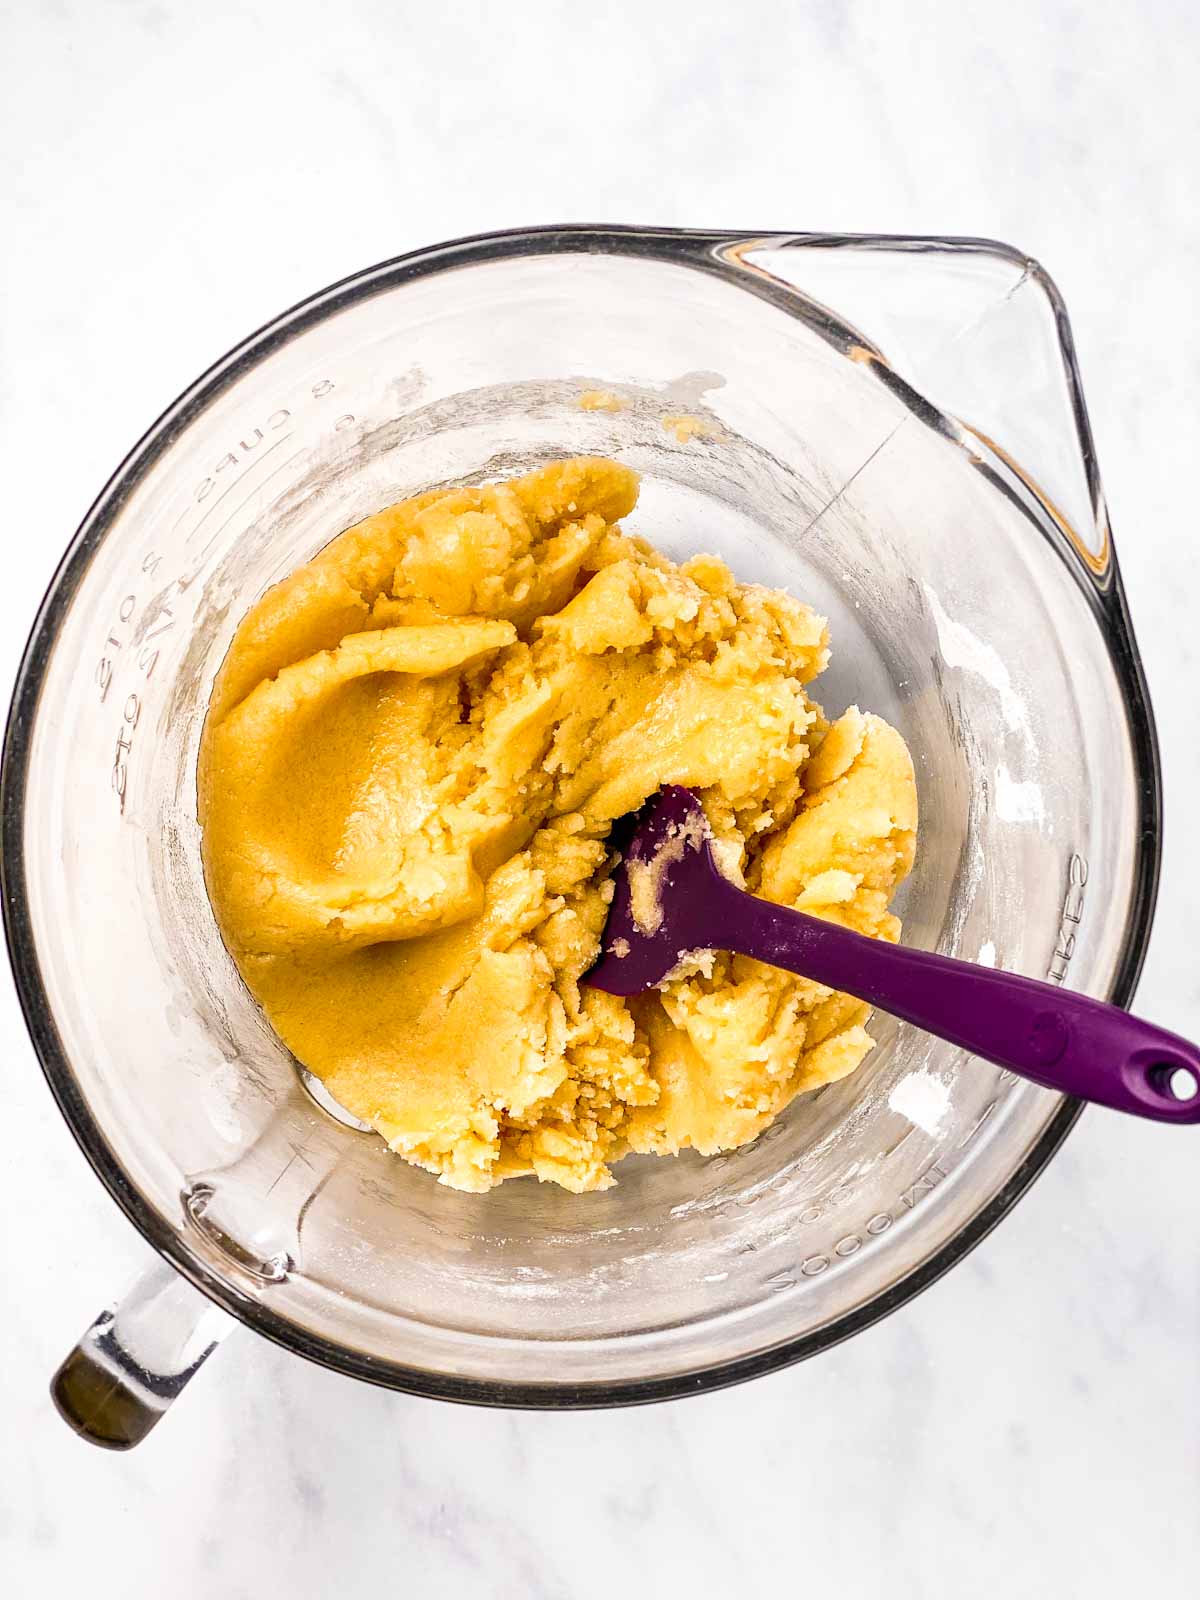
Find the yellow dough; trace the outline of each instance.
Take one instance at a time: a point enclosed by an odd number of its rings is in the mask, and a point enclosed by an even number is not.
[[[627,1152],[719,1151],[749,1141],[797,1094],[850,1073],[870,1049],[866,1004],[747,959],[720,956],[629,1003],[579,983],[597,954],[611,890],[610,824],[669,781],[699,790],[726,871],[755,892],[891,941],[900,932],[887,901],[913,860],[916,791],[907,747],[886,722],[852,709],[830,726],[805,690],[828,659],[826,623],[788,594],[736,582],[724,563],[705,555],[676,566],[615,526],[637,500],[637,475],[611,461],[581,458],[496,485],[428,493],[367,518],[262,597],[241,623],[213,691],[200,752],[199,801],[208,889],[223,936],[248,986],[287,1047],[402,1156],[466,1191],[529,1172],[579,1193],[610,1185],[609,1163]]]

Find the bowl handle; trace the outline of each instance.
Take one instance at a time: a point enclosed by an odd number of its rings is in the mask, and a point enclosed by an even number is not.
[[[164,1261],[156,1261],[141,1275],[121,1300],[98,1316],[60,1366],[51,1383],[51,1396],[61,1416],[79,1436],[102,1448],[123,1451],[140,1444],[234,1324],[234,1320]]]

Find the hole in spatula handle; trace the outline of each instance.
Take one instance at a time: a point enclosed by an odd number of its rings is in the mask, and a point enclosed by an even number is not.
[[[1179,1103],[1188,1103],[1200,1095],[1200,1080],[1192,1068],[1167,1062],[1157,1062],[1149,1069],[1148,1076],[1158,1092]]]
[[[1129,1087],[1141,1097],[1150,1096],[1158,1105],[1175,1110],[1200,1110],[1200,1069],[1195,1062],[1181,1055],[1175,1057],[1170,1049],[1149,1047],[1134,1053],[1126,1065],[1124,1076]]]

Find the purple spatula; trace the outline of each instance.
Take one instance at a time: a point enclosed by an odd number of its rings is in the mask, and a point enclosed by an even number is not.
[[[1165,1122],[1200,1123],[1200,1048],[1112,1006],[1043,982],[872,939],[742,891],[721,873],[714,858],[702,807],[690,789],[668,785],[642,809],[629,840],[614,839],[624,849],[599,959],[584,981],[621,997],[640,993],[661,983],[688,952],[715,950],[738,952],[847,992],[1041,1085],[1140,1116]]]

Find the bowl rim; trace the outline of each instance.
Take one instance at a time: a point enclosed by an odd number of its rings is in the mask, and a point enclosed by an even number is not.
[[[734,251],[758,246],[886,250],[992,258],[1035,277],[1051,303],[1084,466],[1095,506],[1104,505],[1067,311],[1054,283],[1037,262],[1009,245],[984,238],[675,229],[610,225],[567,225],[517,229],[469,236],[409,252],[357,272],[300,301],[237,344],[190,385],[151,425],[106,482],[72,539],[42,598],[17,672],[0,761],[0,886],[9,959],[28,1033],[59,1109],[94,1171],[119,1207],[158,1253],[205,1295],[254,1331],[298,1355],[351,1377],[423,1397],[523,1409],[609,1408],[708,1392],[781,1369],[832,1347],[904,1305],[969,1253],[1002,1220],[1043,1170],[1081,1114],[1083,1102],[1064,1096],[1041,1133],[1000,1189],[930,1256],[878,1295],[814,1330],[751,1354],[667,1376],[578,1384],[540,1384],[464,1377],[389,1361],[309,1332],[212,1271],[129,1180],[82,1096],[53,1019],[34,944],[23,855],[25,798],[32,737],[42,686],[59,627],[94,554],[129,497],[181,430],[236,380],[297,334],[353,304],[428,276],[519,255],[582,253],[654,259],[716,274],[801,316],[833,343],[856,345],[862,337],[831,312],[788,286],[755,277],[730,259]],[[1088,590],[1124,697],[1141,811],[1129,926],[1108,997],[1127,1008],[1142,970],[1155,903],[1161,860],[1161,774],[1158,744],[1144,675],[1114,552],[1102,583]],[[953,422],[889,371],[886,380],[923,422],[954,440]]]

